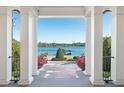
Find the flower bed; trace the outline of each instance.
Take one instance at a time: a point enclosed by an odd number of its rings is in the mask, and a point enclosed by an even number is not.
[[[77,66],[78,65],[84,72],[85,68],[85,56],[82,56],[76,59]]]
[[[42,67],[43,65],[47,63],[48,60],[47,55],[42,55],[38,56],[38,69]]]

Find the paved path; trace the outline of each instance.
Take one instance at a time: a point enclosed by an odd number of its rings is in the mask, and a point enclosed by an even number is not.
[[[79,87],[86,86],[92,86],[87,75],[86,77],[81,70],[77,65],[72,62],[71,63],[67,62],[66,63],[62,62],[51,62],[49,63],[44,65],[42,68],[39,76],[34,77],[34,81],[33,82],[30,86],[34,86],[41,87],[39,86],[46,87],[77,87],[81,86]]]

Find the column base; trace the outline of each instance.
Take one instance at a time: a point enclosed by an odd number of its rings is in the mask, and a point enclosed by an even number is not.
[[[118,85],[124,85],[124,80],[116,80],[118,81],[113,81],[113,84]]]
[[[3,79],[1,80],[0,81],[0,85],[7,85],[11,82]]]
[[[85,73],[83,74],[90,76],[90,72],[89,74],[86,70],[82,72]]]
[[[22,86],[25,85],[23,86],[30,85],[32,83],[33,79],[33,77],[29,78],[28,80],[26,79],[20,79],[20,82],[19,80],[18,85]]]
[[[104,81],[102,80],[94,80],[91,76],[89,79],[91,80],[89,81],[93,84],[92,85],[96,86],[94,85],[98,86],[96,85],[100,86],[103,86],[104,85]]]
[[[32,73],[33,76],[36,76],[40,74],[40,73],[39,69],[38,71]]]

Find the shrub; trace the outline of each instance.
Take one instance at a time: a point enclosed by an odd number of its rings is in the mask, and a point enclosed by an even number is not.
[[[42,56],[48,56],[48,54],[49,53],[45,52],[40,55]]]
[[[79,57],[80,56],[75,56],[74,55],[73,60],[77,60]]]
[[[66,52],[65,49],[61,49],[65,56]]]
[[[64,54],[62,49],[60,47],[57,51],[56,56],[56,58],[64,59]]]
[[[64,56],[65,50],[60,48],[57,50],[56,57],[51,59],[51,61],[66,61],[67,59],[68,58],[64,58]]]
[[[46,55],[42,55],[38,56],[38,68],[41,68],[42,65],[47,63],[48,59]]]

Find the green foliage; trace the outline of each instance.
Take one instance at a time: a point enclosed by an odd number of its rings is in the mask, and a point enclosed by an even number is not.
[[[14,39],[12,39],[12,76],[15,77],[19,77],[20,75],[20,42]]]
[[[51,59],[53,61],[66,61],[68,59],[64,58],[65,50],[60,48],[57,50],[56,57]]]
[[[20,42],[14,39],[12,41],[12,56],[16,57],[20,57]]]
[[[111,37],[104,37],[103,40],[103,56],[111,56]]]
[[[38,47],[47,47],[49,45],[47,43],[43,43],[39,42],[38,45]]]
[[[85,43],[81,43],[79,42],[70,44],[64,43],[49,43],[43,42],[39,42],[38,45],[38,47],[42,47],[53,46],[85,46]]]
[[[42,56],[48,56],[48,52],[45,52],[40,55]]]
[[[104,37],[103,40],[103,68],[104,74],[102,75],[106,77],[105,71],[106,72],[110,73],[111,67],[111,37]],[[109,75],[109,74],[108,73],[108,75]]]
[[[103,74],[104,78],[109,78],[111,74],[111,72],[109,71],[104,71]]]
[[[62,49],[60,47],[57,51],[56,56],[56,58],[59,58],[64,59],[64,54]]]
[[[80,57],[78,56],[74,56],[73,59],[75,60]]]
[[[65,49],[61,49],[65,56],[66,52]]]

